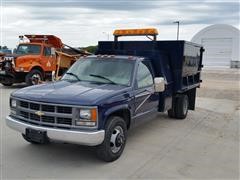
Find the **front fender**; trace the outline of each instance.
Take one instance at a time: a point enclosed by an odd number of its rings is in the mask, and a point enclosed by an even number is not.
[[[104,116],[107,117],[111,114],[119,110],[128,109],[129,109],[129,108],[128,104],[121,104],[123,105],[119,105],[112,107],[106,111],[105,110]]]
[[[31,62],[31,63],[27,61],[25,62],[19,63],[17,67],[14,68],[16,69],[17,71],[20,67],[24,69],[24,72],[30,72],[32,68],[37,66],[42,68],[41,64],[37,62]]]
[[[100,128],[104,128],[105,125],[109,116],[115,112],[116,112],[120,110],[128,110],[130,111],[130,115],[131,113],[130,109],[131,109],[128,104],[121,104],[123,105],[118,105],[110,108],[108,109],[104,112],[103,113],[102,117],[103,121],[101,125],[102,127]]]

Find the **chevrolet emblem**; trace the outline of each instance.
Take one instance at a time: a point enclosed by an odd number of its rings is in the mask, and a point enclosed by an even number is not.
[[[43,116],[44,114],[44,112],[40,111],[36,111],[35,114],[39,116]]]

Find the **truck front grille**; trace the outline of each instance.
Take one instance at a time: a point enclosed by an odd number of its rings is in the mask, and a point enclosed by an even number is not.
[[[25,122],[32,124],[48,127],[61,128],[74,128],[73,117],[73,111],[74,107],[44,103],[32,102],[28,101],[18,100],[17,103],[18,105],[16,109],[16,117]]]
[[[33,103],[29,103],[30,105],[30,109],[35,110],[40,110],[40,104]]]
[[[55,106],[49,105],[42,105],[42,111],[51,112],[55,112]]]
[[[20,106],[26,108],[28,108],[28,104],[30,103],[24,101],[20,101]]]
[[[64,118],[58,117],[57,119],[57,123],[62,124],[64,124],[71,125],[72,121],[72,119],[68,118]]]
[[[30,113],[30,119],[36,121],[40,121],[40,116],[36,115],[37,114]]]
[[[20,111],[20,116],[22,116],[24,118],[28,119],[29,117],[29,113],[28,112]]]
[[[50,116],[42,116],[42,122],[50,123],[54,123],[55,122],[55,118]]]
[[[72,108],[70,107],[65,107],[61,106],[63,107],[59,106],[57,107],[57,111],[58,113],[62,113],[71,114],[72,112]]]

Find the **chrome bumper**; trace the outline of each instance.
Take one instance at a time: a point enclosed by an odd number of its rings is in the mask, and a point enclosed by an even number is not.
[[[35,126],[37,125],[32,125],[22,122],[20,122],[9,116],[7,116],[6,119],[6,124],[11,128],[23,134],[25,134],[26,128],[31,128],[37,130],[42,130],[47,132],[47,136],[50,140],[57,141],[67,142],[69,143],[85,145],[89,146],[93,146],[101,144],[103,142],[105,135],[105,131],[103,130],[95,131],[91,132],[67,130],[58,129],[45,127]]]

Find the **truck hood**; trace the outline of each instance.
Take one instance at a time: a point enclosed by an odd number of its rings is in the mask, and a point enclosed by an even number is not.
[[[56,82],[28,87],[18,90],[12,93],[12,96],[18,98],[35,101],[41,102],[45,102],[61,104],[84,105],[89,105],[87,106],[96,105],[100,105],[102,100],[106,99],[110,100],[111,98],[128,91],[130,87],[123,86],[119,85],[107,84],[99,84],[87,82],[77,82],[59,81]]]

